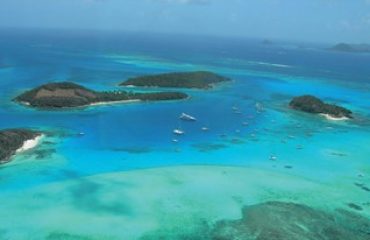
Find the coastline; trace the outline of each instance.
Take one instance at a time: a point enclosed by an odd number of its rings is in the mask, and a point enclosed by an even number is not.
[[[126,100],[116,101],[100,102],[92,103],[85,106],[95,106],[104,105],[117,104],[121,104],[125,103],[123,104],[132,103],[140,102],[143,100],[137,99],[134,99],[130,100]]]
[[[329,114],[325,114],[321,113],[323,114],[319,114],[324,117],[328,120],[335,121],[345,121],[350,119],[346,117],[339,117],[341,118],[337,117],[334,117]]]
[[[38,136],[33,139],[28,140],[24,141],[23,146],[16,150],[16,154],[24,152],[34,148],[39,144],[41,140],[44,136],[43,134],[42,134]]]

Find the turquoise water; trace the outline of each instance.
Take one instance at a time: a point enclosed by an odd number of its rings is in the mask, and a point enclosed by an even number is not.
[[[325,209],[343,208],[354,211],[346,205],[353,202],[363,208],[357,213],[370,217],[369,193],[358,187],[354,183],[370,184],[370,69],[368,65],[370,55],[333,53],[325,50],[326,46],[306,44],[305,48],[286,43],[265,46],[254,40],[195,38],[137,34],[96,33],[11,32],[4,31],[0,39],[0,86],[2,90],[0,97],[0,128],[31,127],[49,132],[38,148],[15,157],[11,163],[0,167],[1,207],[0,239],[79,239],[72,236],[89,236],[85,239],[137,239],[149,232],[162,229],[192,228],[199,220],[211,221],[239,218],[241,206],[269,200],[292,200]],[[144,104],[140,103],[100,106],[70,110],[54,111],[34,110],[13,103],[11,99],[22,91],[50,81],[68,80],[96,89],[123,89],[117,85],[128,77],[159,72],[209,70],[234,79],[231,83],[223,84],[212,90],[186,90],[192,97],[186,101]],[[287,106],[292,97],[301,94],[313,94],[327,101],[337,103],[353,110],[355,119],[348,121],[329,121],[322,117],[292,111]],[[178,116],[183,112],[193,115],[200,121],[193,123],[180,122]],[[180,126],[187,132],[174,144],[172,130]],[[264,112],[257,112],[256,103],[264,104]],[[243,114],[235,114],[232,109],[236,105]],[[202,131],[201,127],[209,127],[209,132]],[[272,155],[277,157],[276,162],[269,159]]]

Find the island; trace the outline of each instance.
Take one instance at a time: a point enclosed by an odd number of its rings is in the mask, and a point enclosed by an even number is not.
[[[261,43],[265,45],[270,45],[274,44],[273,41],[272,41],[268,39],[264,39]]]
[[[210,72],[205,71],[198,71],[194,72],[180,72],[168,73],[153,75],[149,75],[130,78],[124,82],[119,85],[124,86],[149,87],[157,87],[180,88],[187,88],[208,89],[212,88],[216,84],[223,82],[230,81],[230,79],[226,77]]]
[[[25,129],[7,129],[3,130],[0,130],[0,164],[8,162],[12,159],[10,158],[17,153],[34,148],[38,143],[41,137],[42,137],[42,133],[36,131]]]
[[[344,52],[361,53],[370,53],[370,44],[352,44],[344,43],[340,43],[330,48],[330,50],[335,51]]]
[[[296,110],[297,110],[309,113],[317,114],[321,114],[331,120],[343,120],[352,118],[352,112],[349,110],[343,107],[332,104],[329,104],[325,103],[317,97],[309,95],[303,95],[305,96],[301,96],[293,98],[289,104],[290,107]]]
[[[136,93],[129,91],[104,91],[100,92],[92,90],[71,82],[59,82],[55,83],[49,83],[25,92],[12,100],[31,107],[40,108],[69,108],[104,104],[115,103],[124,103],[138,101],[160,101],[184,99],[189,98],[187,94],[180,92],[160,92],[140,93]]]

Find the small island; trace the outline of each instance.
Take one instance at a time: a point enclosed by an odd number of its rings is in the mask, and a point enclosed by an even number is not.
[[[321,114],[325,116],[327,118],[331,120],[343,120],[352,118],[352,112],[346,108],[331,104],[324,103],[323,101],[316,97],[309,95],[303,95],[305,96],[301,96],[293,98],[289,105],[293,109],[309,113],[317,114]]]
[[[211,72],[203,71],[198,71],[196,72],[180,72],[168,73],[153,75],[149,75],[131,78],[124,82],[119,85],[124,86],[149,87],[157,87],[180,88],[187,88],[208,89],[212,88],[216,84],[223,82],[230,81],[230,79]]]
[[[13,100],[19,103],[36,108],[69,108],[104,104],[115,103],[123,103],[139,101],[156,101],[177,100],[189,98],[187,94],[179,92],[162,92],[142,93],[138,93],[122,91],[106,91],[100,92],[92,90],[71,82],[60,82],[56,83],[49,83],[28,91],[27,91],[14,99]]]
[[[330,48],[330,50],[335,51],[344,52],[361,53],[370,53],[370,44],[352,44],[344,43],[340,43]]]
[[[5,130],[0,130],[0,164],[5,163],[10,161],[12,156],[20,152],[28,150],[32,148],[36,147],[39,141],[42,136],[42,133],[36,131],[25,129],[7,129]]]

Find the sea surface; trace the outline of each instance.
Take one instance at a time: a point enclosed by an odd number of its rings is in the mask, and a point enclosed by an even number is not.
[[[370,55],[334,52],[327,50],[331,45],[275,41],[271,44],[263,44],[261,40],[157,34],[74,31],[1,30],[0,38],[0,128],[33,128],[47,133],[37,148],[16,156],[11,163],[0,166],[0,239],[186,239],[180,237],[194,231],[203,222],[210,224],[223,219],[240,219],[242,206],[272,201],[297,202],[327,211],[339,208],[370,218],[370,89]],[[128,90],[117,85],[128,78],[148,74],[198,70],[211,71],[233,79],[210,90],[183,90],[191,96],[189,100],[165,102],[120,104],[54,111],[37,110],[15,104],[12,99],[24,91],[45,83],[59,81],[72,81],[96,90]],[[323,117],[294,111],[287,107],[291,98],[303,94],[312,94],[326,101],[347,107],[354,112],[354,119],[346,121],[330,121]],[[178,119],[182,111],[198,118],[197,122],[184,122]],[[172,130],[179,127],[187,133],[183,136],[174,136]],[[139,91],[154,91],[159,89],[139,88],[127,88]],[[201,131],[206,126],[210,131]]]

